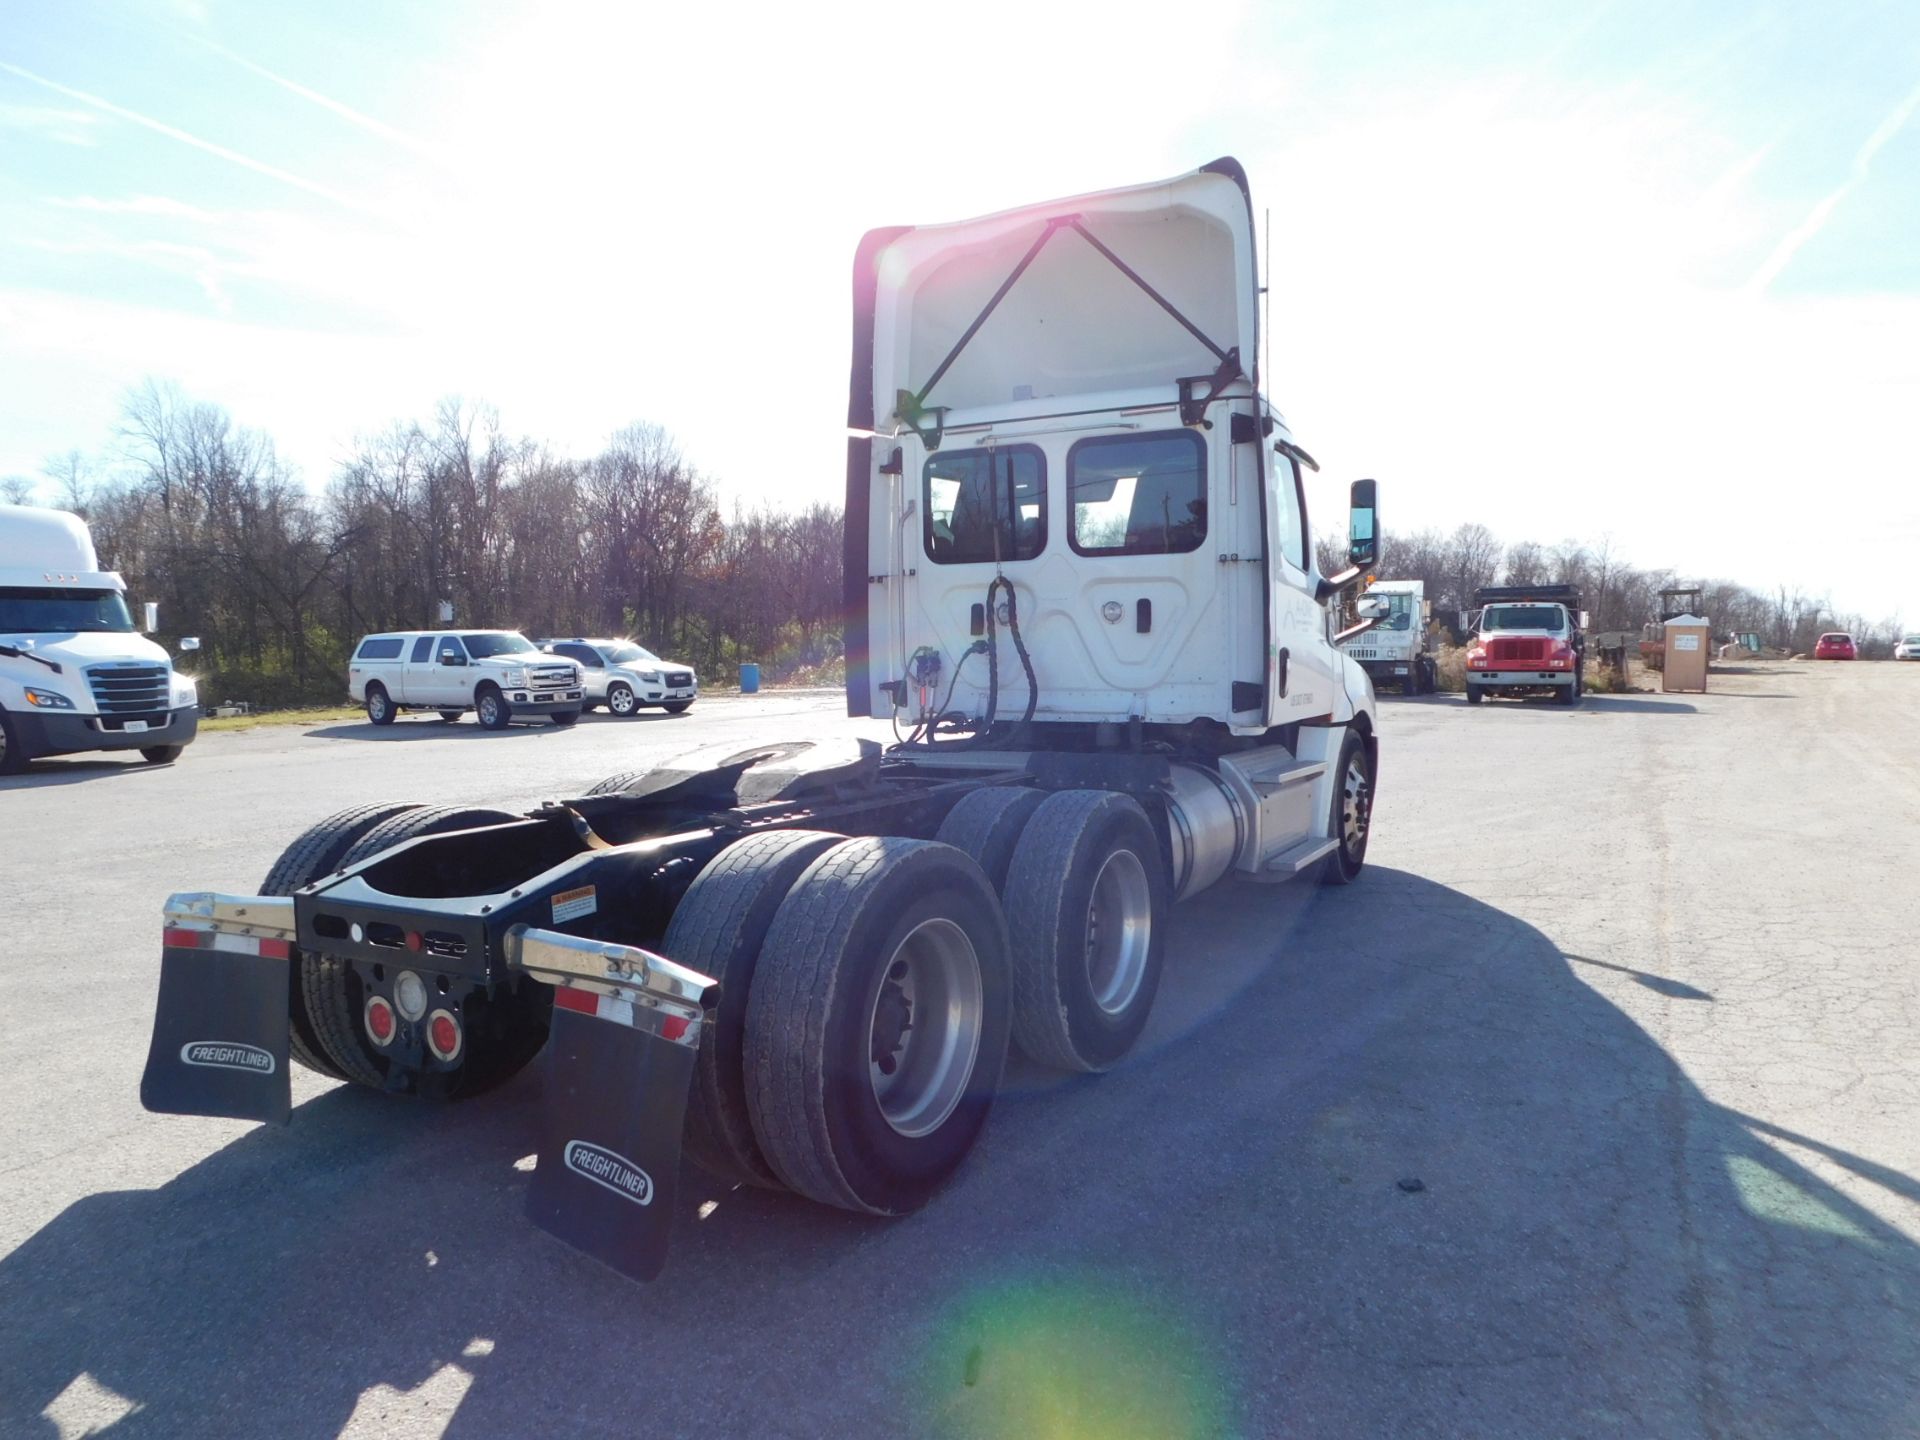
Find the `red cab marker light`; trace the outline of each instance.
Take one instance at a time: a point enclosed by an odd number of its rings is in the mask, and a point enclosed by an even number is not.
[[[405,936],[405,945],[408,950],[417,953],[423,949],[424,943],[422,933],[415,931],[408,931]]]

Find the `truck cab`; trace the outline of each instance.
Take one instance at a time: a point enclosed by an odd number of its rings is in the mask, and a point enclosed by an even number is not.
[[[1490,696],[1517,698],[1545,696],[1572,707],[1582,699],[1586,617],[1573,586],[1487,586],[1476,592],[1471,641],[1467,649],[1466,697],[1469,704],[1478,704]]]
[[[1342,650],[1365,669],[1376,686],[1393,685],[1409,696],[1433,693],[1437,679],[1431,636],[1431,602],[1425,597],[1423,580],[1377,581],[1367,588],[1364,596],[1381,602],[1385,612],[1372,628],[1341,642]]]
[[[121,575],[100,570],[89,531],[78,515],[57,511],[0,504],[0,773],[16,772],[34,758],[94,751],[137,750],[148,763],[170,763],[196,737],[199,713],[196,681],[176,672],[166,651],[141,634],[127,605]],[[156,607],[146,606],[145,627],[153,627]]]

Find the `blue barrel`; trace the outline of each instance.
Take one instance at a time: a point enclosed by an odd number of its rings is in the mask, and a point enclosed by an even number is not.
[[[760,667],[754,663],[742,663],[740,667],[740,689],[743,694],[757,694],[760,687]]]

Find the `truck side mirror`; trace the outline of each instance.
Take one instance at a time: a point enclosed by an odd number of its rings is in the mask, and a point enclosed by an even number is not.
[[[442,651],[439,657],[439,663],[444,666],[452,666],[461,667],[467,664],[466,657],[456,652],[450,651]]]
[[[144,603],[142,633],[151,633],[158,628],[158,603],[150,601]]]
[[[179,643],[179,649],[183,652],[198,651],[201,647],[201,640],[197,637],[183,637]]]
[[[1371,569],[1379,557],[1376,492],[1376,481],[1371,478],[1353,481],[1351,488],[1349,531],[1349,565],[1359,569]]]

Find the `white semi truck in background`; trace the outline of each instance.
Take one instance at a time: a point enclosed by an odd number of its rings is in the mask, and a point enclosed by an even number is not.
[[[1377,686],[1392,686],[1408,696],[1431,694],[1437,689],[1436,657],[1431,636],[1431,602],[1425,597],[1423,580],[1376,581],[1364,591],[1366,597],[1383,601],[1387,609],[1376,625],[1341,642],[1341,648],[1364,668]]]
[[[1170,905],[1224,880],[1354,882],[1365,861],[1380,752],[1372,683],[1338,645],[1328,617],[1376,558],[1375,482],[1353,483],[1348,569],[1321,575],[1307,528],[1298,447],[1261,388],[1256,240],[1245,173],[1229,158],[1172,180],[1041,204],[961,223],[870,231],[856,253],[845,546],[848,713],[893,720],[900,742],[812,743],[780,735],[613,776],[531,812],[382,803],[339,812],[294,839],[253,895],[177,894],[165,910],[158,1008],[141,1098],[154,1111],[288,1121],[288,1061],[387,1093],[449,1098],[496,1086],[546,1049],[545,1116],[527,1203],[533,1221],[626,1274],[650,1278],[663,1262],[683,1152],[719,1176],[871,1215],[900,1215],[926,1204],[968,1155],[998,1088],[1009,1043],[1059,1071],[1100,1072],[1120,1063],[1143,1032],[1158,989]]]
[[[34,758],[95,751],[137,750],[148,764],[174,761],[195,737],[199,715],[196,681],[176,671],[166,651],[141,633],[157,624],[157,606],[144,606],[144,624],[136,628],[120,574],[100,570],[90,532],[78,515],[47,509],[0,504],[0,774],[17,772]]]

